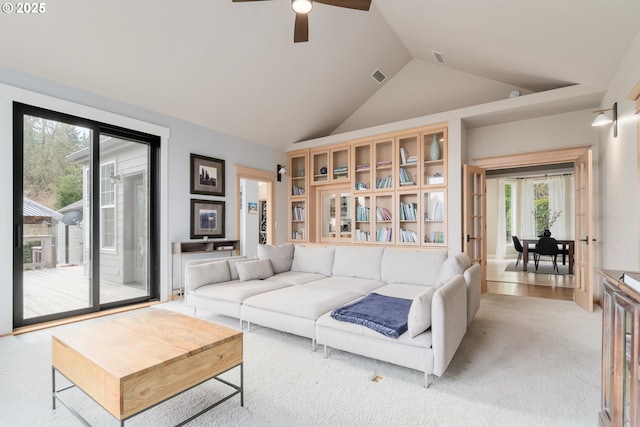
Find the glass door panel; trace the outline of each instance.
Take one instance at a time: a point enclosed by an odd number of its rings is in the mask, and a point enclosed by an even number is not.
[[[48,316],[56,313],[85,309],[92,306],[90,276],[91,272],[89,258],[92,249],[84,237],[90,229],[84,211],[91,206],[85,191],[83,167],[77,160],[88,152],[92,137],[92,130],[57,121],[24,114],[23,121],[22,154],[23,158],[22,201],[22,318],[29,319]]]
[[[100,142],[100,178],[99,199],[100,259],[100,304],[110,303],[149,295],[149,187],[148,183],[149,149],[148,145],[111,136],[101,135]]]

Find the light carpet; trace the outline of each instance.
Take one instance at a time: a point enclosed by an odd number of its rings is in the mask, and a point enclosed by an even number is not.
[[[256,326],[244,336],[245,386],[245,408],[241,407],[237,396],[190,422],[190,426],[321,426],[330,425],[385,426],[597,426],[600,383],[601,312],[586,313],[572,302],[544,299],[487,294],[482,297],[481,307],[446,373],[435,378],[430,388],[423,388],[423,373],[335,350],[325,359],[321,348],[312,353],[310,340]],[[80,424],[65,407],[51,410],[50,335],[61,329],[77,327],[81,323],[23,335],[0,338],[0,413],[3,426],[72,426]],[[177,424],[231,389],[215,381],[210,381],[127,421],[126,426],[165,426]],[[99,426],[118,426],[118,422],[83,393],[74,388],[65,395],[91,424]],[[198,316],[234,327],[238,326],[238,320],[213,315],[199,310]],[[155,306],[191,314],[192,310],[177,302]],[[236,382],[240,375],[236,369],[225,374],[225,378]],[[371,380],[376,374],[382,378],[377,382]]]
[[[527,273],[546,274],[556,274],[556,273],[551,262],[545,262],[541,261],[537,270],[536,270],[533,262],[529,262],[527,268]],[[504,271],[511,271],[523,272],[523,266],[521,261],[518,265],[516,268],[515,262],[511,262],[506,266]],[[558,264],[558,274],[568,274],[568,265],[563,265],[560,261]]]

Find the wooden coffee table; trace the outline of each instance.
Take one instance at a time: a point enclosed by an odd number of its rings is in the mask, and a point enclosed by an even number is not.
[[[52,338],[52,370],[53,410],[57,400],[70,410],[80,421],[88,425],[87,421],[63,400],[63,391],[76,386],[87,394],[124,425],[124,421],[131,417],[208,380],[215,379],[236,390],[178,425],[184,424],[238,394],[243,407],[243,339],[240,331],[170,311],[152,308],[133,315],[116,318],[56,334]],[[218,378],[221,373],[240,366],[240,386]],[[56,390],[56,371],[71,381],[72,386]]]

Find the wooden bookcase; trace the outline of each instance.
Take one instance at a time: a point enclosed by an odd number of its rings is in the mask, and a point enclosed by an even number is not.
[[[291,218],[289,222],[291,240],[309,242],[336,242],[358,244],[391,245],[442,248],[448,247],[447,195],[448,137],[446,124],[435,125],[289,153],[290,186],[289,205]],[[305,212],[304,219],[293,215],[295,209]],[[303,188],[305,194],[294,194]],[[299,170],[305,171],[302,177]]]

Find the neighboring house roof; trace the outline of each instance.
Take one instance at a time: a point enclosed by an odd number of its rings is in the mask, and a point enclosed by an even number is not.
[[[83,210],[83,203],[82,199],[68,205],[60,209],[57,211],[63,214],[73,211],[79,211]]]
[[[49,217],[59,221],[61,220],[63,216],[61,213],[51,209],[32,200],[25,197],[23,197],[23,216],[28,217]]]

